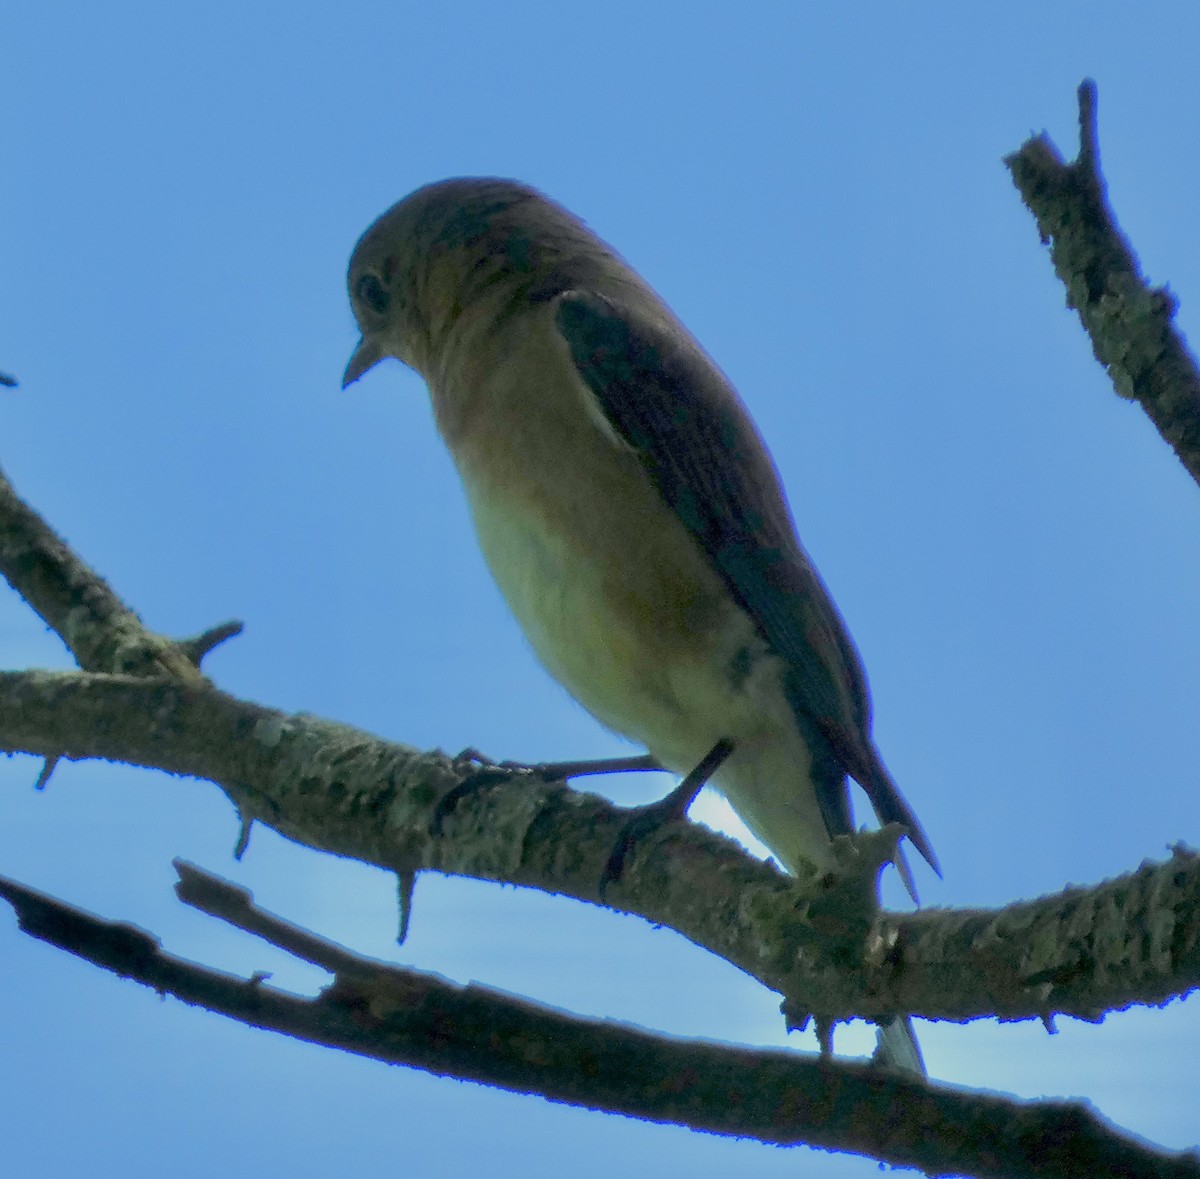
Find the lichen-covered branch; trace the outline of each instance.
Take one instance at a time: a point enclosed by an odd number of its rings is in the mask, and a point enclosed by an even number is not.
[[[171,675],[188,682],[204,680],[198,669],[199,657],[192,658],[182,645],[149,631],[134,612],[120,600],[105,580],[81,560],[32,507],[22,500],[0,470],[0,573],[42,619],[57,633],[83,670],[141,675]]]
[[[148,633],[137,618],[0,477],[0,570],[61,634],[84,667],[133,666],[131,676],[0,672],[0,748],[55,758],[105,758],[206,778],[225,789],[245,823],[256,819],[303,844],[395,870],[404,878],[425,869],[525,885],[626,911],[673,928],[783,994],[792,1024],[859,1017],[884,1019],[900,1010],[935,1019],[1050,1017],[1058,1012],[1092,1019],[1115,1007],[1163,1001],[1200,983],[1196,861],[1181,851],[1170,866],[1140,871],[1091,890],[1077,890],[1000,912],[881,915],[872,930],[863,916],[861,885],[870,861],[821,881],[796,881],[747,856],[732,842],[693,824],[679,824],[638,849],[617,888],[598,894],[604,866],[625,816],[603,799],[522,774],[468,795],[443,823],[431,823],[440,801],[478,767],[435,753],[425,753],[309,716],[290,716],[219,693],[195,668],[202,653],[237,630],[229,624],[187,643]]]
[[[1090,79],[1079,87],[1081,141],[1078,158],[1067,164],[1045,133],[1032,138],[1004,160],[1024,201],[1036,219],[1043,242],[1050,243],[1053,265],[1067,292],[1067,304],[1075,309],[1092,342],[1095,357],[1107,370],[1119,395],[1137,400],[1195,480],[1200,483],[1200,379],[1194,358],[1174,325],[1176,301],[1167,289],[1150,287],[1142,275],[1135,255],[1116,223],[1100,170],[1096,122],[1096,86]]]
[[[1030,1102],[936,1085],[867,1065],[677,1039],[615,1023],[582,1018],[473,985],[462,988],[436,976],[363,959],[263,912],[240,890],[221,898],[221,881],[183,871],[183,891],[208,895],[205,908],[336,971],[333,984],[311,1000],[270,987],[257,977],[243,979],[165,954],[156,938],[134,927],[102,920],[14,882],[0,879],[0,893],[16,910],[23,930],[105,968],[200,1007],[316,1044],[590,1109],[778,1144],[804,1143],[869,1155],[886,1163],[945,1173],[1009,1179],[1063,1179],[1080,1175],[1120,1174],[1131,1179],[1199,1179],[1200,1158],[1159,1151],[1119,1132],[1081,1102]]]
[[[873,928],[841,929],[856,879],[853,869],[819,880],[796,880],[749,856],[731,841],[694,824],[681,822],[637,849],[618,885],[607,890],[607,905],[671,927],[785,995],[791,1019],[882,1018],[900,1009],[930,1019],[1031,1018],[1063,1013],[1089,1019],[1133,1003],[1158,1003],[1200,985],[1200,859],[1181,848],[1166,865],[1149,866],[1091,889],[1077,889],[996,911],[928,911],[910,915],[882,914]],[[468,796],[433,830],[438,804],[472,769],[440,753],[425,753],[307,715],[290,716],[224,694],[210,685],[78,673],[0,672],[0,749],[73,758],[105,758],[210,779],[226,790],[244,816],[259,819],[301,843],[397,871],[432,870],[523,885],[599,904],[601,872],[626,813],[601,798],[521,774]]]

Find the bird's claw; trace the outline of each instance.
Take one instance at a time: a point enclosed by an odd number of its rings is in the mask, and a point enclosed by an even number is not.
[[[604,899],[608,886],[621,880],[627,863],[637,844],[670,823],[684,820],[691,805],[702,788],[733,751],[733,742],[722,738],[680,783],[677,787],[657,802],[633,809],[621,829],[602,873],[598,891]]]
[[[519,776],[540,776],[537,767],[514,762],[481,764],[441,797],[430,820],[429,828],[432,835],[440,837],[446,819],[451,815],[463,799],[480,791],[504,784]],[[480,757],[467,758],[468,763],[478,764]],[[461,753],[455,761],[457,767],[464,759]]]

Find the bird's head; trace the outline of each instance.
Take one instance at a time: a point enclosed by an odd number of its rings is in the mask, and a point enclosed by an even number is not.
[[[384,357],[393,356],[427,376],[466,311],[494,302],[476,321],[487,322],[505,305],[512,307],[520,298],[539,303],[611,267],[612,253],[573,215],[532,188],[514,181],[494,178],[459,178],[432,183],[410,194],[380,216],[359,240],[350,262],[348,283],[351,305],[362,337],[345,371],[343,387],[354,382]]]

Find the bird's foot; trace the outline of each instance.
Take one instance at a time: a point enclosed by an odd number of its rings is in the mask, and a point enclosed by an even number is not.
[[[626,772],[661,771],[661,765],[651,755],[640,755],[621,758],[597,759],[529,764],[510,760],[495,762],[474,748],[466,748],[452,759],[456,769],[466,770],[466,776],[441,798],[431,820],[430,829],[434,835],[440,835],[445,820],[464,798],[485,789],[505,784],[516,778],[524,778],[542,782],[566,781],[576,777]]]
[[[658,802],[632,809],[630,816],[622,827],[601,877],[599,890],[602,899],[609,885],[620,881],[627,863],[638,843],[655,833],[668,823],[683,820],[699,792],[734,750],[733,742],[722,738],[678,786]]]
[[[453,759],[454,767],[464,772],[464,777],[440,798],[431,818],[429,826],[430,834],[440,837],[446,819],[452,814],[463,799],[484,790],[507,783],[518,777],[541,777],[537,772],[538,767],[512,761],[494,762],[472,748],[464,750]]]

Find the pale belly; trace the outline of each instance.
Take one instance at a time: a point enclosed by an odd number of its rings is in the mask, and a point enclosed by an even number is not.
[[[672,730],[688,727],[684,703],[678,699],[670,667],[653,658],[660,644],[645,634],[654,621],[623,609],[629,598],[611,593],[612,572],[604,567],[607,555],[602,544],[589,545],[587,529],[576,530],[573,536],[556,536],[532,513],[521,512],[468,484],[467,489],[480,545],[492,575],[538,657],[550,673],[604,725],[648,747],[670,744]]]
[[[714,781],[748,825],[792,871],[826,861],[828,842],[809,780],[810,758],[782,692],[782,662],[768,653],[749,618],[736,607],[680,528],[674,551],[661,530],[643,552],[627,537],[606,536],[603,518],[577,520],[570,530],[548,528],[536,511],[522,511],[464,480],[481,547],[491,572],[538,657],[550,673],[601,723],[647,749],[666,767],[681,775],[693,768],[720,738],[735,741],[735,752]],[[626,576],[613,575],[624,562]]]

